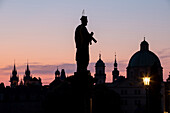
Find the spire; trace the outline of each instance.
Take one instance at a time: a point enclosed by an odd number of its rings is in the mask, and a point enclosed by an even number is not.
[[[27,69],[25,70],[25,74],[26,76],[30,76],[30,73],[28,61],[27,59]]]
[[[14,66],[15,64],[15,58],[14,60]]]
[[[15,62],[15,58],[14,61],[14,70],[16,70]]]
[[[116,51],[115,53],[115,57],[114,68],[117,68],[117,64],[116,57]]]
[[[17,72],[15,64],[15,59],[14,62],[14,68],[12,72],[12,75],[15,76],[17,75]]]
[[[12,77],[10,77],[11,87],[13,88],[17,86],[18,84],[19,77],[17,77],[17,72],[15,64],[15,59],[14,61],[14,68],[12,72]]]
[[[28,59],[27,60],[27,70],[29,70]]]
[[[29,70],[29,65],[27,61],[27,70]]]
[[[99,59],[101,59],[101,53],[99,53]]]
[[[116,59],[116,53],[115,51],[115,56],[114,69],[112,72],[113,78],[113,82],[117,80],[119,76],[119,70],[117,68],[117,64],[118,66]]]
[[[16,67],[14,62],[14,71],[16,71]]]

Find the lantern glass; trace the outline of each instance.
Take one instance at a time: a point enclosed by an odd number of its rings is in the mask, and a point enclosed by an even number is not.
[[[144,77],[143,80],[145,86],[149,86],[150,82],[150,77]]]

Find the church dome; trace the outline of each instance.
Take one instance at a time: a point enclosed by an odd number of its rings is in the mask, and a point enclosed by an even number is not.
[[[57,69],[55,73],[55,75],[60,75],[60,71]]]
[[[101,54],[99,54],[99,59],[96,64],[96,67],[105,67],[105,63],[101,60]]]
[[[151,66],[156,63],[158,65],[156,66],[161,66],[160,60],[159,59],[153,52],[149,51],[139,51],[135,53],[131,58],[129,62],[128,68],[129,67],[138,67],[147,66]]]
[[[104,62],[100,59],[99,59],[96,64],[96,66],[101,67],[105,66]]]
[[[149,51],[149,45],[147,41],[146,43],[145,39],[142,43],[141,41],[141,46],[140,51],[136,52],[131,58],[129,62],[128,68],[129,67],[139,67],[148,66],[152,66],[153,64],[157,64],[156,65],[161,67],[161,64],[159,59],[153,52]]]

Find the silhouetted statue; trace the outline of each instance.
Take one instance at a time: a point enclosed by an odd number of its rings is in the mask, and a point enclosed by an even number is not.
[[[87,71],[87,67],[89,63],[89,44],[92,44],[92,39],[95,43],[97,42],[93,37],[94,32],[93,34],[93,32],[89,33],[86,27],[87,23],[88,23],[87,16],[82,16],[80,20],[81,20],[81,25],[80,25],[76,28],[75,35],[75,41],[77,50],[76,54],[77,68],[77,72],[82,72]]]

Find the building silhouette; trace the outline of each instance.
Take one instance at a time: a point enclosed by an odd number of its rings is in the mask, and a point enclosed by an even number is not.
[[[65,70],[63,68],[61,71],[61,79],[60,77],[61,81],[64,81],[66,78]]]
[[[55,78],[49,85],[52,87],[56,86],[60,84],[65,81],[66,77],[65,70],[63,69],[61,70],[61,74],[60,76],[60,72],[57,67],[57,70],[55,72]]]
[[[18,86],[19,78],[17,75],[17,72],[16,67],[14,62],[14,68],[12,72],[12,77],[10,77],[11,87],[13,88],[17,86]]]
[[[140,45],[140,50],[135,53],[130,59],[127,68],[127,78],[119,75],[118,64],[117,60],[116,55],[114,61],[112,74],[113,76],[113,81],[109,83],[106,82],[106,75],[105,70],[106,66],[104,62],[101,57],[101,54],[99,54],[99,58],[94,66],[95,70],[94,79],[91,75],[90,71],[88,71],[88,77],[84,76],[76,76],[76,71],[73,76],[67,77],[64,68],[59,71],[58,67],[54,74],[54,80],[48,85],[42,86],[41,78],[37,78],[32,76],[29,64],[27,62],[25,73],[19,84],[19,76],[17,75],[17,71],[15,63],[12,72],[12,76],[10,76],[10,86],[5,87],[3,83],[0,84],[0,112],[3,113],[50,113],[54,112],[61,113],[71,112],[78,113],[82,112],[89,113],[90,109],[91,109],[93,113],[142,113],[146,113],[146,91],[142,79],[145,75],[151,77],[151,81],[149,91],[149,113],[157,113],[170,112],[170,98],[169,94],[170,88],[170,77],[163,83],[163,69],[160,61],[156,54],[149,50],[149,43],[144,39]],[[92,108],[87,107],[92,105]],[[86,84],[87,86],[83,85]]]
[[[128,113],[143,112],[141,111],[146,112],[146,93],[144,85],[142,80],[143,77],[147,76],[151,77],[151,81],[149,89],[149,113],[163,113],[164,109],[164,101],[163,94],[164,96],[163,87],[163,80],[162,67],[159,59],[154,53],[149,50],[149,45],[147,41],[146,42],[144,37],[144,41],[141,42],[140,46],[140,50],[138,51],[130,58],[129,63],[127,69],[127,78],[125,78],[121,76],[119,76],[119,72],[117,68],[117,64],[116,57],[115,58],[114,69],[112,73],[113,77],[113,82],[111,83],[106,83],[106,86],[119,94],[121,98],[121,103],[122,103],[121,107],[123,111],[124,112]]]
[[[152,78],[151,79],[149,90],[149,111],[150,113],[161,112],[159,113],[163,112],[163,107],[161,101],[163,99],[162,96],[161,87],[163,83],[163,76],[162,67],[159,59],[153,52],[149,50],[149,45],[147,41],[146,42],[144,37],[144,41],[141,42],[140,47],[140,51],[136,52],[131,58],[128,65],[127,70],[127,79],[134,81],[142,82],[142,79],[144,76],[148,76]]]
[[[119,78],[119,74],[118,65],[116,59],[116,54],[115,56],[114,69],[112,72],[113,78],[113,83],[115,81]]]
[[[96,79],[96,84],[104,84],[106,79],[105,68],[105,64],[101,59],[101,54],[99,54],[99,59],[96,64],[95,67],[95,75],[94,75]]]
[[[27,86],[30,84],[31,84],[31,80],[32,78],[30,74],[32,74],[30,72],[28,62],[27,64],[27,69],[25,71],[24,81],[24,85]]]

